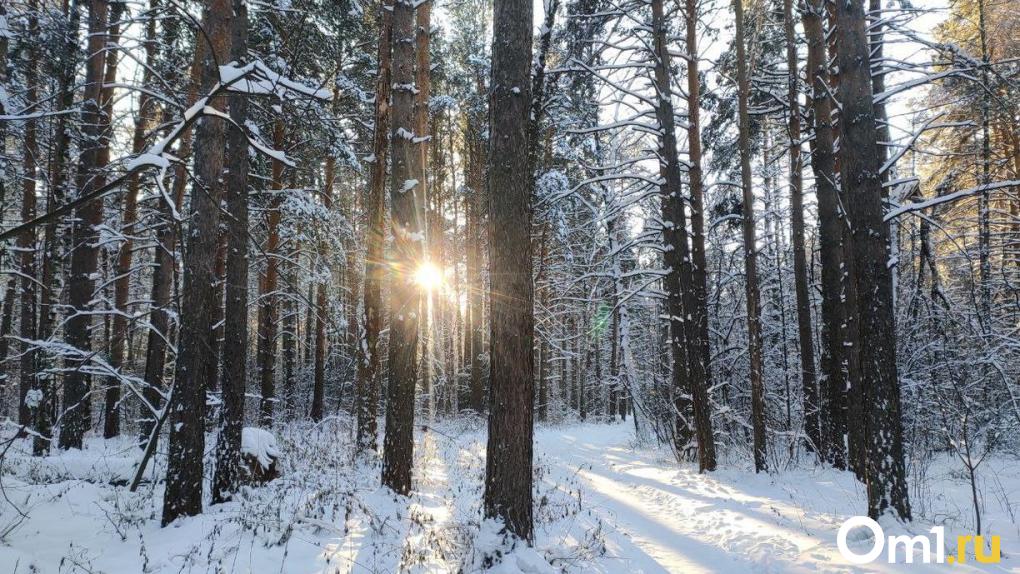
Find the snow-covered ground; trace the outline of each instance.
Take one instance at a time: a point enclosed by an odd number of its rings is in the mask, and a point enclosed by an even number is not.
[[[533,549],[502,539],[498,524],[480,520],[485,437],[478,424],[442,423],[418,435],[414,495],[402,499],[378,488],[378,465],[354,462],[350,448],[351,424],[345,419],[333,419],[317,425],[301,424],[278,429],[283,476],[263,488],[246,490],[237,502],[211,507],[202,515],[159,528],[162,485],[149,481],[135,494],[125,488],[140,453],[127,441],[90,440],[86,449],[38,460],[27,455],[28,444],[14,444],[3,460],[0,508],[0,573],[61,572],[280,572],[285,573],[410,572],[476,572],[488,566],[505,573],[600,572],[905,572],[942,570],[1020,572],[1020,462],[997,458],[981,466],[984,531],[1001,536],[1003,559],[999,565],[874,564],[864,567],[848,565],[836,550],[836,532],[844,519],[865,509],[863,488],[849,474],[811,467],[762,476],[728,465],[708,476],[677,466],[667,452],[635,444],[631,425],[569,425],[539,429],[536,441],[536,543]],[[933,522],[946,525],[948,541],[973,529],[969,485],[948,460],[930,466],[925,489],[911,489],[922,517],[908,529],[925,534]],[[905,528],[895,525],[886,534],[901,534]],[[158,459],[155,477],[163,473]],[[866,539],[853,544],[865,549]]]

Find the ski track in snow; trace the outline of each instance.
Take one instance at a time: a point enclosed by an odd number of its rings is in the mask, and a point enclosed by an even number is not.
[[[561,474],[579,472],[589,489],[586,505],[595,511],[617,536],[610,536],[607,555],[598,566],[601,572],[669,573],[820,572],[913,572],[944,571],[947,565],[897,564],[850,565],[839,555],[835,534],[844,520],[856,512],[863,512],[864,490],[845,473],[792,471],[805,479],[797,485],[789,474],[775,477],[725,469],[706,475],[696,473],[690,466],[679,469],[660,452],[649,452],[632,446],[620,427],[584,426],[572,428],[539,430],[536,452],[545,452]],[[968,565],[955,565],[954,571],[1020,572],[1007,561],[979,570]],[[837,512],[812,511],[808,506],[819,502],[839,507]],[[928,528],[916,525],[914,534],[922,533]],[[842,480],[837,483],[826,479],[832,476]],[[885,534],[902,534],[888,529]],[[830,500],[834,493],[842,497]]]
[[[636,445],[628,424],[577,424],[539,428],[536,432],[535,547],[506,547],[493,522],[481,520],[486,435],[479,425],[440,424],[416,435],[414,492],[404,499],[378,487],[379,461],[344,463],[346,425],[309,437],[302,428],[283,431],[281,449],[297,465],[270,487],[250,491],[246,503],[208,507],[203,515],[160,529],[157,520],[161,489],[133,497],[105,482],[108,476],[131,474],[131,457],[109,457],[119,443],[94,440],[92,450],[41,459],[15,459],[14,478],[3,471],[4,488],[19,501],[33,500],[30,519],[0,542],[0,572],[77,572],[141,572],[140,556],[145,555],[150,572],[262,572],[339,574],[403,572],[478,572],[498,548],[504,555],[493,571],[501,574],[574,572],[615,573],[931,572],[947,570],[945,565],[903,564],[848,565],[836,550],[836,533],[843,520],[864,509],[864,490],[848,472],[806,468],[759,476],[736,464],[721,464],[722,471],[702,475],[689,464],[678,466],[667,451]],[[1000,565],[954,565],[952,571],[1019,572],[1017,528],[988,500],[986,511],[988,529],[1002,534],[1004,560]],[[967,508],[966,483],[944,479],[933,487],[945,515]],[[24,481],[18,464],[61,470],[61,476],[84,478],[34,486]],[[123,541],[108,518],[111,500],[137,518]],[[1000,477],[1020,504],[1020,473],[1012,460],[1000,467]],[[947,541],[967,530],[947,523]],[[59,563],[66,555],[82,564],[80,571]],[[920,521],[910,527],[914,534],[925,533],[930,526]],[[3,506],[0,523],[12,521],[10,508]],[[904,534],[892,527],[885,534]],[[325,463],[308,462],[319,456]]]

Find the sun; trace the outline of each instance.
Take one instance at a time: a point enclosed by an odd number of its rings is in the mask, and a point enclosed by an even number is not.
[[[426,261],[419,265],[415,272],[414,277],[415,282],[421,287],[427,291],[431,292],[440,289],[443,283],[443,275],[440,269],[430,262]]]

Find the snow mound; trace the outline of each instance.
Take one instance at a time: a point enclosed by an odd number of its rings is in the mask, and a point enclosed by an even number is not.
[[[473,552],[465,571],[485,571],[495,574],[557,574],[557,570],[534,548],[506,531],[501,521],[486,518],[482,523],[474,541]]]
[[[268,470],[273,462],[281,456],[281,452],[278,447],[276,437],[270,432],[264,429],[253,427],[246,427],[242,431],[241,453],[255,458],[264,469]]]

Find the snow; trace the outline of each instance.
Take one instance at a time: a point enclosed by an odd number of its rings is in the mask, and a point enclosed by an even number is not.
[[[147,166],[151,166],[165,169],[170,166],[170,162],[168,158],[161,154],[146,153],[142,153],[133,157],[126,162],[125,167],[126,171],[132,171]]]
[[[220,79],[221,84],[230,84],[229,91],[254,94],[274,94],[283,99],[295,97],[304,97],[326,101],[332,100],[332,93],[324,88],[316,88],[283,76],[273,70],[266,64],[260,60],[255,60],[241,67],[233,62],[219,67]]]
[[[535,456],[535,543],[532,547],[504,534],[500,523],[483,518],[481,510],[485,456],[484,420],[442,421],[416,433],[414,491],[406,498],[378,486],[379,460],[354,458],[352,451],[353,420],[339,416],[318,424],[296,423],[269,429],[244,428],[245,451],[279,457],[281,477],[260,488],[245,488],[229,503],[205,507],[205,513],[159,528],[163,484],[152,479],[165,475],[165,454],[159,452],[138,493],[124,487],[142,453],[133,439],[87,439],[85,448],[33,459],[29,440],[15,440],[2,465],[2,483],[7,502],[0,503],[0,572],[276,572],[291,573],[478,572],[485,568],[500,574],[572,572],[580,573],[915,572],[945,571],[945,565],[905,564],[852,567],[838,553],[835,540],[842,521],[865,509],[865,491],[851,474],[806,464],[773,475],[753,473],[746,463],[723,461],[719,471],[704,476],[688,465],[678,467],[667,451],[635,442],[632,423],[553,425],[537,429]],[[926,487],[910,489],[919,520],[908,527],[883,522],[887,534],[926,533],[932,516],[946,527],[946,541],[971,531],[968,484],[948,457],[929,466]],[[1017,571],[1020,564],[1020,529],[1010,516],[1020,505],[1020,463],[1002,457],[986,461],[985,473],[999,485],[985,497],[985,532],[1002,535],[1003,563],[954,565],[960,571]],[[854,531],[850,547],[866,549],[871,541]]]
[[[403,183],[402,188],[398,191],[402,194],[412,190],[418,185],[419,181],[416,179],[406,179]]]
[[[244,455],[250,455],[257,459],[260,465],[265,469],[269,469],[270,465],[277,459],[281,457],[282,453],[279,449],[277,443],[276,438],[271,432],[264,429],[252,427],[245,427],[242,431],[241,453]]]

